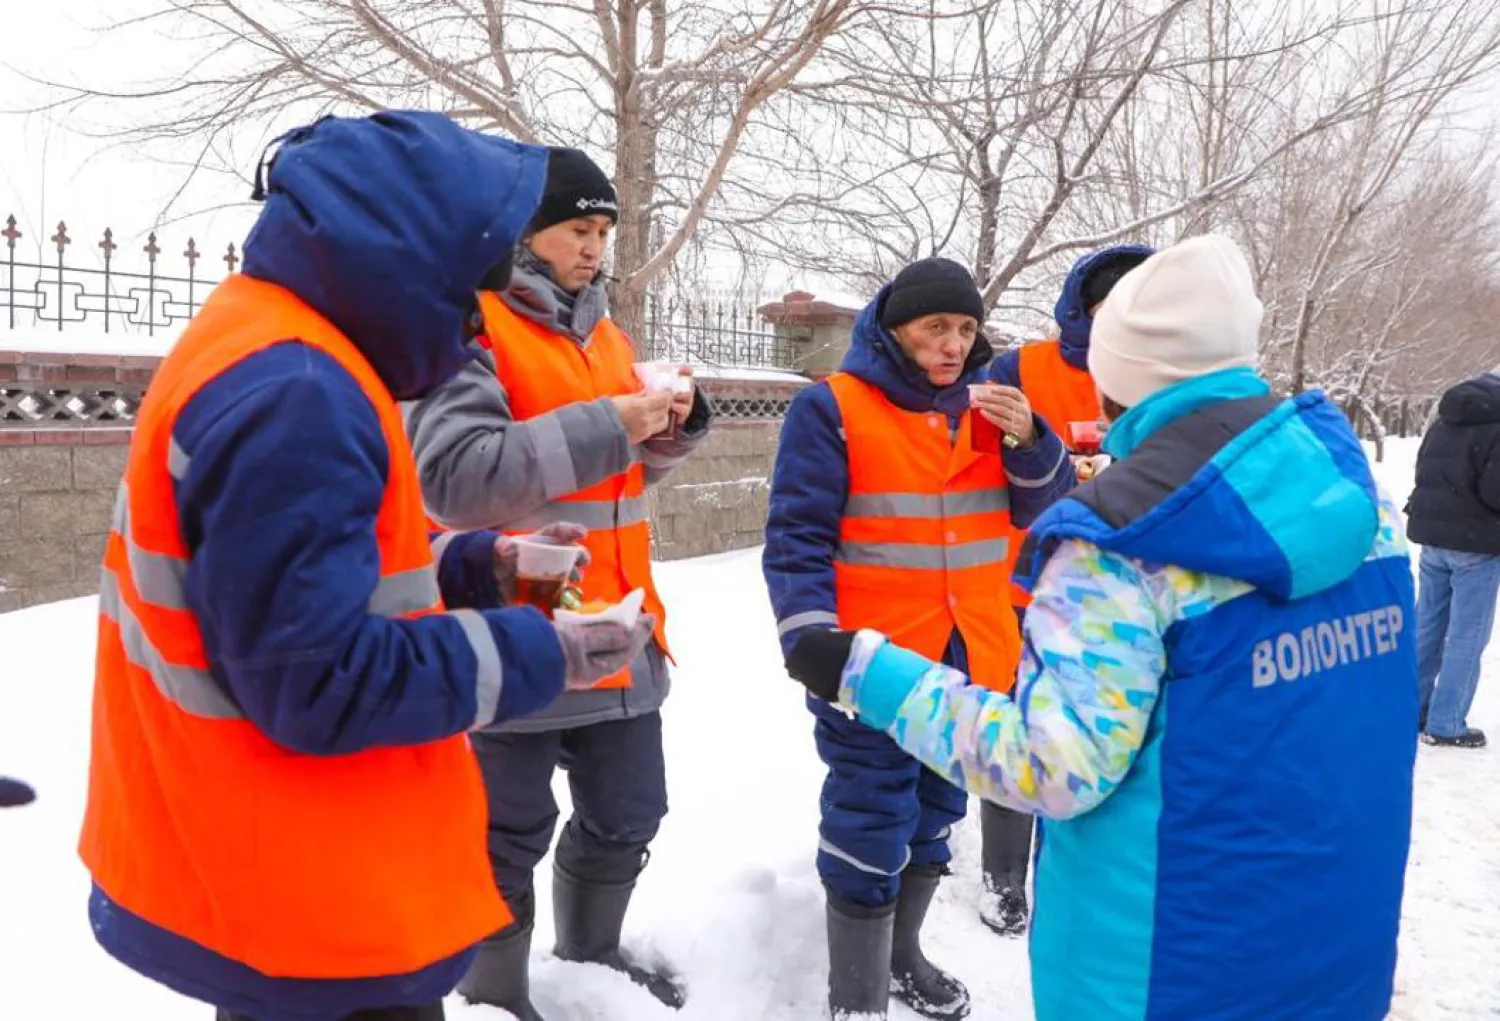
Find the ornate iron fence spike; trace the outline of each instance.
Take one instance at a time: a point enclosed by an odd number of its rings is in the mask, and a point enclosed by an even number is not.
[[[4,231],[0,231],[0,235],[6,239],[8,249],[14,251],[16,245],[16,241],[22,237],[23,233],[17,229],[17,221],[14,215],[8,215],[6,221],[6,227]]]
[[[98,246],[103,252],[106,265],[111,262],[113,253],[117,248],[117,244],[113,240],[112,229],[106,228],[103,234],[103,239]]]
[[[148,243],[143,247],[143,251],[148,257],[150,264],[154,267],[161,250],[157,242],[157,234],[153,231],[148,236]]]
[[[196,263],[201,256],[196,247],[195,239],[190,237],[184,252],[184,257],[188,260],[190,268],[195,268]]]
[[[234,243],[230,242],[227,247],[227,251],[223,259],[227,266],[230,274],[234,273],[240,260],[236,252],[236,247]]]
[[[50,239],[56,246],[59,255],[63,254],[66,248],[72,241],[67,232],[67,227],[65,221],[59,221],[57,232]]]

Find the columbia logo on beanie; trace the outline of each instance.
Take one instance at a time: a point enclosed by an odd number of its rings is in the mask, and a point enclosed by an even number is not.
[[[543,195],[529,227],[534,232],[571,220],[600,214],[618,223],[618,198],[610,179],[590,157],[580,150],[571,148],[554,148],[549,151],[548,173]]]

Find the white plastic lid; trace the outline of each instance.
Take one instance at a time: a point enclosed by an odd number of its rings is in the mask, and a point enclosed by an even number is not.
[[[640,616],[646,594],[644,588],[637,588],[631,592],[618,603],[594,612],[569,610],[560,608],[553,611],[553,619],[559,621],[587,623],[605,621],[615,621],[627,627],[633,627]]]

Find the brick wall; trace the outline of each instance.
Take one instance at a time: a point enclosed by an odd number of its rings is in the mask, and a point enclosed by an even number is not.
[[[0,429],[0,612],[53,601],[96,593],[105,537],[118,483],[122,474],[130,433],[128,428],[93,428],[79,430],[57,429],[24,430]]]

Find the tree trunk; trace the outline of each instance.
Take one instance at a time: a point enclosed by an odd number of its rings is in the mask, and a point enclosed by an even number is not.
[[[651,208],[655,182],[652,154],[652,132],[643,108],[639,76],[639,46],[640,6],[630,0],[616,4],[618,49],[617,72],[614,83],[614,102],[617,126],[616,165],[614,179],[619,205],[619,219],[614,238],[612,275],[615,281],[609,287],[611,316],[644,353],[652,339],[644,335],[644,292],[623,284],[650,258]]]

